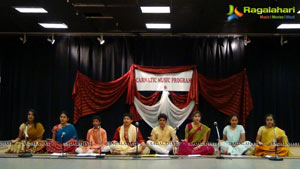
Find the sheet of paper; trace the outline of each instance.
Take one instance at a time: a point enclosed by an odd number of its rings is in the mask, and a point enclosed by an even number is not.
[[[201,155],[199,154],[196,154],[192,155],[188,155],[188,157],[201,157]]]
[[[169,155],[161,154],[157,154],[154,156],[159,157],[169,157]]]
[[[64,154],[60,153],[53,153],[50,155],[54,156],[58,156],[67,155],[67,153],[62,153]]]
[[[81,153],[76,155],[79,157],[88,157],[88,156],[92,157],[101,156],[105,156],[105,154],[101,154],[91,153]]]

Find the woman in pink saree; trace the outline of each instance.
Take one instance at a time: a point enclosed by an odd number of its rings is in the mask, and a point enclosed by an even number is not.
[[[210,132],[210,128],[200,122],[201,118],[201,114],[199,111],[195,111],[193,115],[193,122],[186,125],[185,132],[185,140],[182,141],[179,147],[178,151],[178,155],[188,155],[193,154],[208,155],[212,155],[214,152],[214,147],[209,145],[206,145],[207,140],[207,136],[208,136]]]

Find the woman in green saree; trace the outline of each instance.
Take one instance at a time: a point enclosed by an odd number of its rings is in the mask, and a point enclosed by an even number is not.
[[[200,122],[201,118],[201,115],[199,111],[195,111],[193,115],[193,122],[186,125],[185,132],[185,140],[183,140],[179,147],[178,151],[178,155],[201,154],[199,155],[212,155],[214,152],[214,147],[209,145],[206,145],[207,140],[207,136],[208,136],[210,132],[210,128]]]

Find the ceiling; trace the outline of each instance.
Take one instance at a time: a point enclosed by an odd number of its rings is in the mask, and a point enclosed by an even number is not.
[[[295,6],[297,13],[300,9],[300,0],[1,0],[0,7],[0,13],[1,21],[0,32],[76,32],[95,33],[99,32],[108,33],[170,33],[174,34],[179,33],[293,33],[297,34],[300,33],[300,29],[296,30],[276,30],[277,26],[282,23],[300,23],[300,14],[295,14],[296,19],[288,20],[261,20],[257,14],[248,14],[238,19],[228,22],[226,13],[229,11],[229,3],[240,8],[245,5],[253,7],[266,7],[270,6],[289,7]],[[171,10],[171,14],[145,14],[141,13],[140,6],[170,6]],[[20,13],[13,8],[15,6],[39,6],[44,8],[49,12],[46,14],[24,14]],[[149,22],[158,22],[162,23],[167,22],[171,23],[171,30],[147,30],[144,24]],[[67,24],[69,28],[65,30],[54,29],[48,30],[37,24],[40,22],[62,22]]]

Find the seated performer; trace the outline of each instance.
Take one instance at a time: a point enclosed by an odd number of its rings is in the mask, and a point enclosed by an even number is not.
[[[69,119],[67,112],[63,111],[62,111],[60,115],[60,124],[57,125],[53,127],[52,131],[53,135],[52,136],[52,140],[48,140],[47,147],[46,145],[47,152],[54,153],[61,153],[62,151],[62,144],[64,144],[64,152],[69,153],[75,153],[75,151],[78,146],[78,141],[77,143],[78,138],[77,133],[75,127],[71,124],[67,123]]]
[[[123,125],[117,128],[114,135],[112,143],[114,143],[110,146],[110,150],[112,154],[123,154],[121,155],[128,154],[132,154],[136,153],[136,140],[138,140],[138,153],[147,154],[149,154],[150,150],[146,145],[144,141],[140,131],[138,129],[138,135],[137,133],[137,129],[134,125],[130,124],[133,122],[131,114],[124,114],[123,117]]]
[[[251,142],[247,141],[245,141],[245,131],[242,125],[238,125],[238,116],[236,115],[231,115],[229,119],[230,123],[230,125],[228,125],[224,128],[223,133],[223,140],[220,141],[220,144],[222,153],[226,154],[237,155],[241,155],[250,149],[252,145],[251,146]]]
[[[266,114],[266,125],[260,127],[257,134],[256,143],[258,144],[255,149],[255,155],[258,156],[262,156],[269,155],[274,156],[275,154],[275,144],[277,141],[277,152],[278,156],[286,156],[291,155],[288,144],[288,139],[284,131],[284,130],[281,129],[277,127],[274,127],[275,121],[275,120],[272,114],[268,114],[267,116]],[[276,136],[276,141],[275,138],[275,134]]]
[[[88,131],[86,141],[87,139],[87,146],[84,146],[76,149],[76,153],[94,153],[109,152],[109,146],[107,146],[107,136],[106,131],[102,128],[100,126],[101,122],[101,118],[98,116],[93,116],[93,128],[89,129]]]
[[[30,108],[27,114],[27,119],[28,121],[26,123],[22,123],[19,128],[19,132],[18,137],[14,140],[11,141],[11,144],[7,152],[8,153],[21,153],[25,151],[25,148],[28,152],[33,153],[37,153],[41,151],[44,147],[44,141],[42,141],[43,135],[45,130],[42,124],[38,122],[38,116],[35,110]],[[27,142],[25,139],[26,134],[27,136]],[[25,142],[26,142],[26,148],[25,147]]]
[[[183,140],[179,146],[178,153],[178,155],[201,154],[199,155],[212,155],[214,152],[214,147],[206,144],[210,130],[207,126],[201,123],[200,122],[201,118],[201,114],[198,110],[193,113],[193,122],[186,125],[185,132],[185,140]]]
[[[151,136],[147,142],[148,147],[155,151],[156,153],[163,154],[169,154],[173,147],[173,142],[175,145],[176,137],[175,129],[168,125],[166,125],[167,121],[167,117],[165,114],[161,114],[158,116],[158,120],[159,126],[156,127],[152,129]]]

